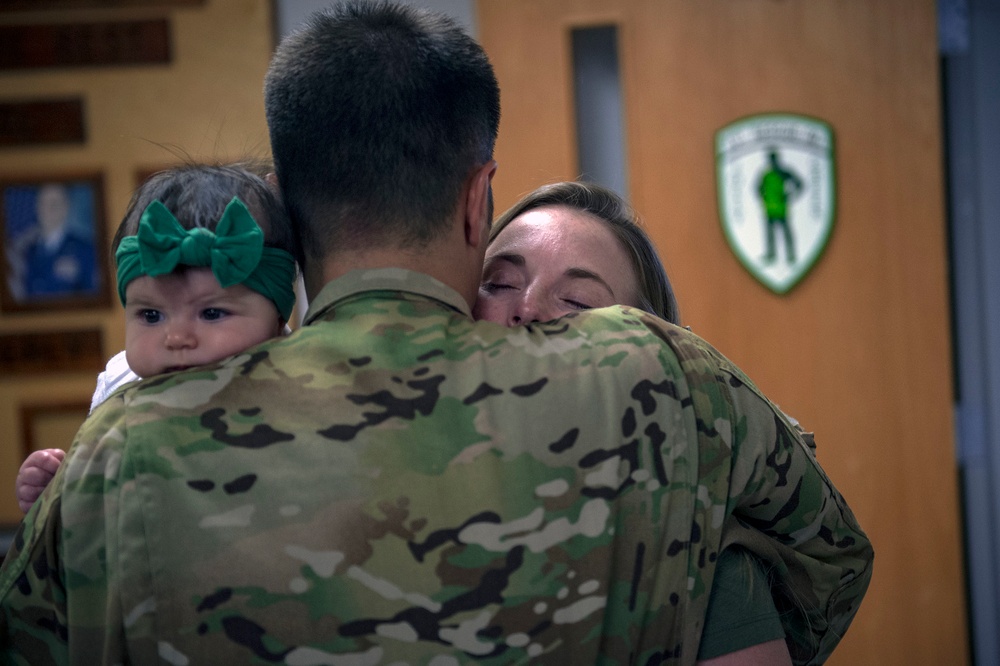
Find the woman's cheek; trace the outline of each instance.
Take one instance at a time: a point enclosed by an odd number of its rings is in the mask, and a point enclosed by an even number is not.
[[[503,310],[502,300],[494,294],[492,294],[480,289],[477,300],[472,309],[473,317],[478,321],[485,320],[500,324],[504,324],[506,320]]]

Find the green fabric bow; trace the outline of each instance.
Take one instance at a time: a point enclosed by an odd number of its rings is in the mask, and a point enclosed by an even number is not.
[[[295,276],[294,258],[288,253],[276,248],[265,247],[263,233],[245,205],[237,196],[226,206],[214,232],[202,228],[184,229],[172,213],[158,200],[151,202],[141,216],[137,235],[123,238],[116,252],[119,297],[125,306],[125,290],[130,281],[144,275],[154,277],[171,273],[179,266],[209,267],[223,288],[242,283],[272,300],[285,321],[289,318],[295,299],[292,281]]]
[[[221,285],[227,287],[241,283],[256,267],[260,260],[263,247],[263,233],[246,207],[238,198],[234,198],[226,207],[214,233],[204,228],[185,230],[161,201],[154,201],[147,207],[141,218],[137,233],[139,256],[144,273],[153,277],[170,273],[179,265],[210,267]]]

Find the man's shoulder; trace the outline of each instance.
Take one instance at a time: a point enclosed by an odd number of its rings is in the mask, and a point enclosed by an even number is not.
[[[655,341],[664,337],[665,331],[673,329],[684,330],[639,309],[627,306],[616,305],[602,308],[574,312],[548,322],[535,322],[525,326],[507,327],[483,321],[475,322],[474,326],[480,330],[489,328],[505,332],[500,335],[512,338],[518,337],[525,331],[530,333],[543,335],[548,338],[582,338],[596,342],[611,338],[627,340],[637,344],[660,344]]]
[[[237,396],[242,404],[267,396],[311,393],[317,386],[343,387],[352,383],[359,373],[388,371],[438,373],[446,379],[458,376],[495,378],[547,377],[550,388],[561,383],[587,382],[585,378],[608,369],[617,373],[617,385],[685,377],[688,384],[716,381],[720,370],[730,365],[713,347],[693,333],[635,308],[617,306],[576,313],[553,321],[512,328],[467,319],[458,314],[419,312],[419,302],[396,308],[383,303],[382,309],[346,319],[319,320],[286,337],[269,341],[219,364],[140,381],[122,392],[132,426],[143,423],[145,412],[172,419],[189,419]],[[391,382],[393,378],[370,375],[365,381]]]
[[[729,361],[707,341],[687,328],[670,323],[652,314],[633,307],[615,305],[609,307],[579,312],[556,321],[565,321],[584,334],[599,340],[604,336],[621,339],[625,343],[668,350],[682,361],[698,359],[731,365]]]
[[[643,351],[654,355],[669,348],[665,340],[671,325],[636,309],[619,306],[576,312],[548,322],[535,322],[524,326],[508,327],[484,321],[470,322],[468,331],[458,335],[456,341],[463,345],[473,341],[481,342],[491,358],[503,357],[514,363],[520,355],[527,359],[557,354],[565,360],[578,358],[586,362],[599,357],[610,356],[620,357],[633,356]]]
[[[708,341],[688,328],[672,324],[649,313],[628,306],[613,306],[584,312],[574,315],[581,330],[620,336],[638,348],[654,349],[662,358],[668,358],[677,364],[689,383],[710,383],[724,381],[732,388],[744,386],[755,393],[761,394],[749,377],[732,361]]]

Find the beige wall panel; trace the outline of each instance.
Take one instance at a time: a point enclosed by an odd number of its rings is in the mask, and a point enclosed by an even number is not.
[[[557,2],[519,3],[520,14],[509,12],[503,2],[480,2],[477,8],[480,33],[485,44],[488,35],[502,50],[503,59],[494,62],[501,85],[502,112],[499,141],[495,155],[499,166],[493,185],[497,212],[502,211],[523,195],[543,183],[574,178],[577,174],[577,158],[573,104],[570,29],[574,26],[613,21],[619,17],[619,13],[600,0],[585,0],[576,4],[582,9],[568,19]]]
[[[221,161],[267,157],[270,153],[263,108],[262,82],[273,48],[271,3],[258,0],[213,0],[189,9],[127,10],[21,13],[0,18],[12,21],[81,21],[168,17],[172,26],[173,62],[169,65],[61,69],[21,72],[0,72],[0,99],[8,101],[81,96],[85,99],[87,141],[84,145],[6,148],[0,152],[0,175],[11,176],[103,172],[105,180],[107,247],[136,185],[136,172],[175,163],[183,159]],[[18,406],[27,403],[89,400],[97,378],[89,373],[40,377],[0,376],[0,524],[21,520],[14,498],[13,483],[22,457]],[[105,351],[109,357],[124,345],[124,320],[116,295],[108,309],[43,313],[0,313],[0,332],[67,330],[96,327],[103,330]]]
[[[771,398],[818,435],[819,457],[876,544],[873,585],[851,630],[831,664],[918,664],[967,663],[968,657],[951,403],[952,389],[935,14],[934,0],[887,0],[876,3],[824,0],[621,0],[616,3],[628,142],[630,194],[664,257],[687,323],[745,369]],[[720,226],[715,183],[714,134],[739,117],[764,112],[791,112],[817,117],[833,125],[837,158],[837,207],[835,227],[823,259],[789,295],[775,296],[751,277],[728,248]],[[541,62],[555,62],[569,72],[567,26],[587,21],[606,4],[579,0],[480,0],[480,33],[500,76],[504,104],[499,153],[503,178],[517,179],[517,188],[498,187],[498,210],[542,182],[575,175],[575,154],[571,146],[561,157],[548,154],[559,145],[539,145],[553,134],[572,133],[572,111],[557,117],[570,93],[553,87],[572,84],[567,72],[543,72]],[[524,115],[524,95],[552,102],[547,115]],[[543,43],[550,60],[524,65],[524,54],[541,48]],[[535,167],[544,160],[550,171],[540,174]]]

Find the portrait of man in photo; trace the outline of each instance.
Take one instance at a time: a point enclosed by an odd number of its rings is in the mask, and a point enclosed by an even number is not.
[[[61,299],[93,296],[101,291],[102,284],[97,251],[98,236],[95,232],[99,217],[95,187],[89,180],[30,184],[10,184],[3,188],[3,235],[7,271],[4,277],[8,293],[15,303],[32,304]]]

